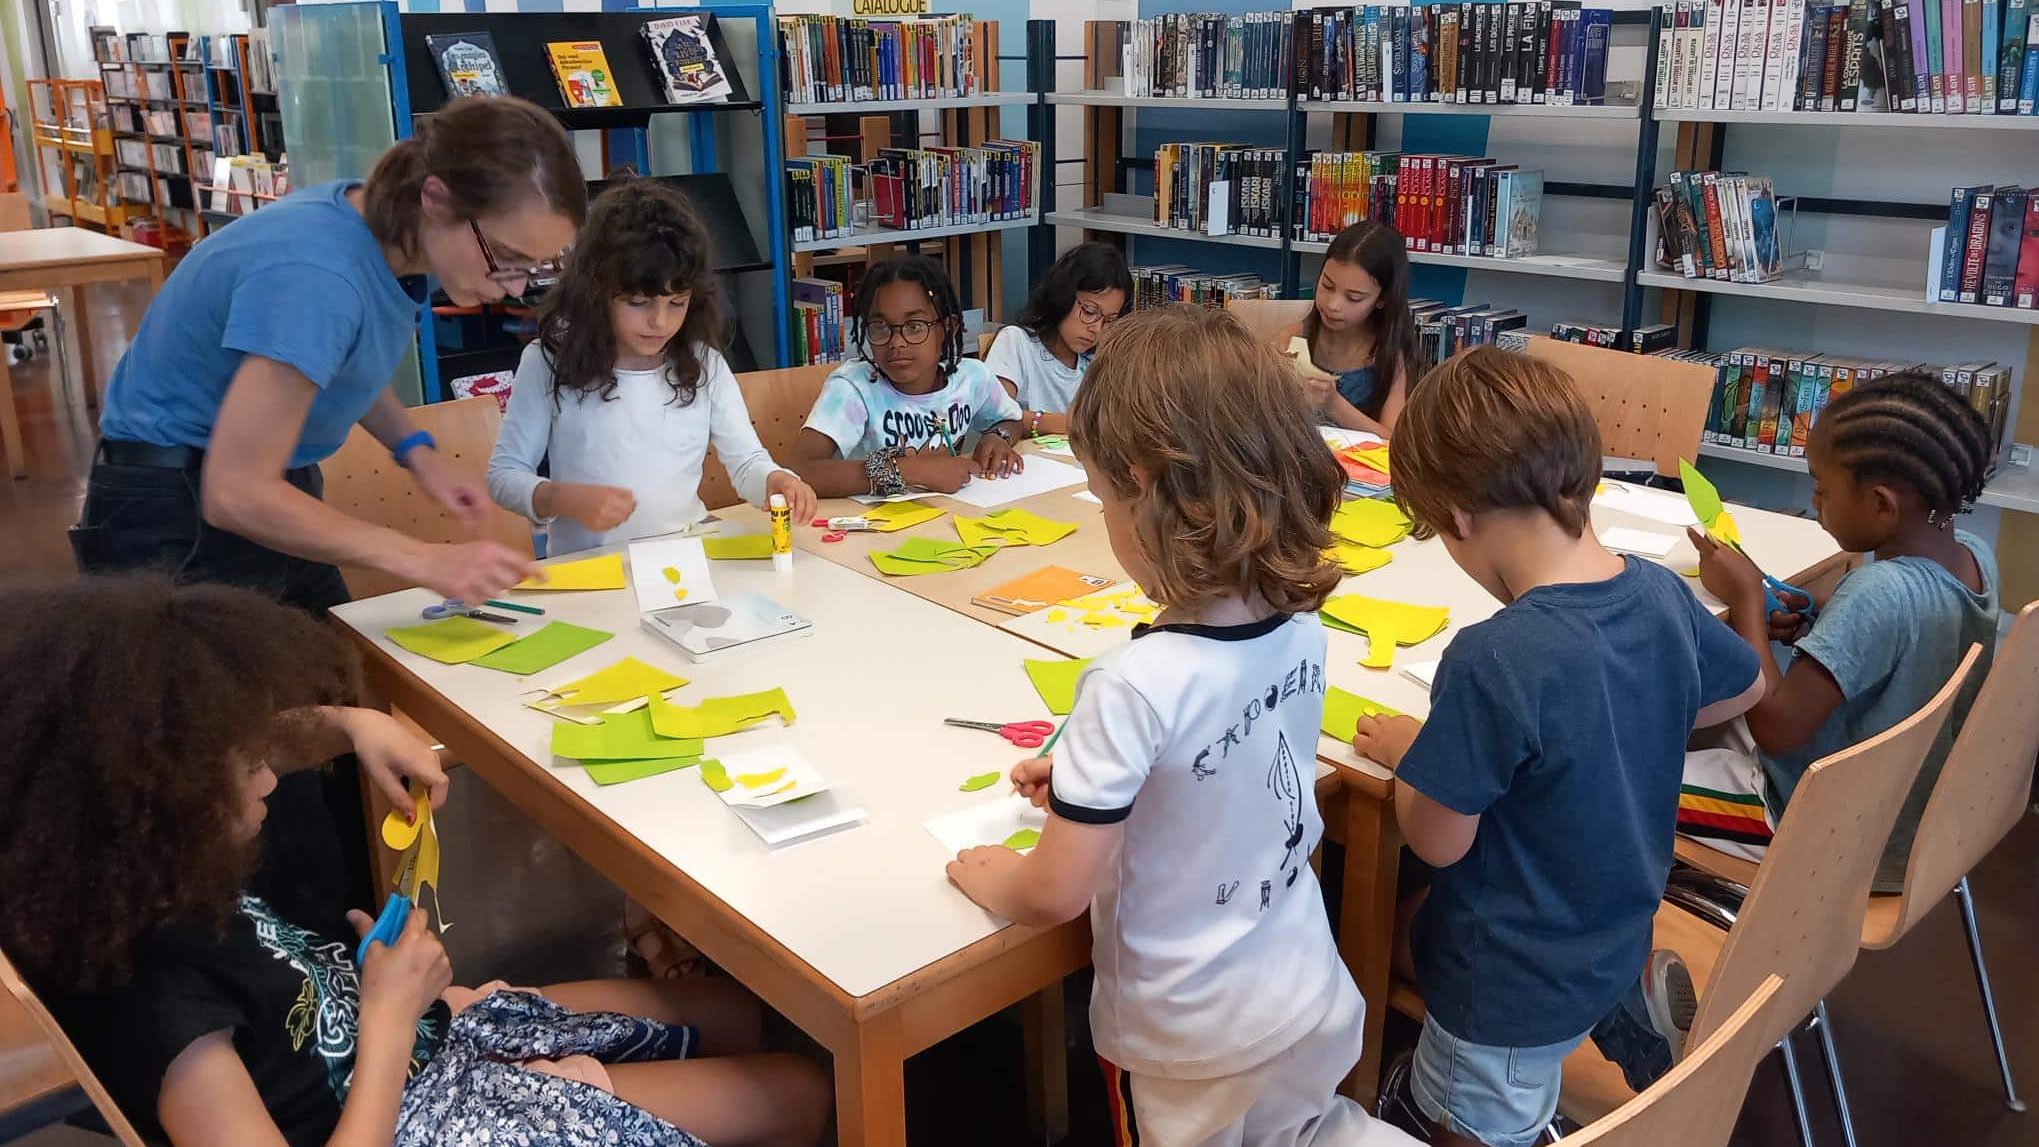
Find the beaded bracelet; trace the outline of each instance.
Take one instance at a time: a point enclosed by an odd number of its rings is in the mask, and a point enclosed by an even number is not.
[[[906,485],[899,467],[899,460],[904,451],[898,446],[886,446],[875,450],[865,461],[866,476],[870,492],[875,495],[888,496],[906,492]]]

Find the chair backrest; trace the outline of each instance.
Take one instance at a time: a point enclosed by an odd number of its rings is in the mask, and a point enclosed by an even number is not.
[[[1227,306],[1227,311],[1241,322],[1255,337],[1264,341],[1273,341],[1282,332],[1302,320],[1310,311],[1314,304],[1310,299],[1256,299],[1235,301]]]
[[[1696,459],[1715,382],[1713,367],[1564,342],[1540,336],[1531,338],[1526,353],[1555,365],[1569,374],[1593,412],[1603,439],[1603,454],[1654,461],[1659,475],[1678,476],[1680,459]]]
[[[2039,600],[2021,610],[2007,639],[2002,643],[1949,752],[1920,819],[1908,861],[1896,929],[1889,938],[1894,943],[1925,915],[2012,830],[2027,809],[2039,744],[2039,630]]]
[[[419,488],[380,442],[357,424],[340,450],[322,464],[326,503],[352,516],[428,542],[457,542],[473,540],[464,527]],[[481,488],[503,415],[492,396],[477,396],[418,407],[409,411],[414,424],[435,436],[438,452]],[[520,516],[490,503],[483,535],[527,554],[533,550],[531,525]],[[356,597],[373,596],[408,587],[408,582],[382,571],[359,567],[342,567],[349,590]]]
[[[53,1017],[4,954],[0,951],[0,987],[34,1019],[43,1036],[61,1059],[71,1079],[84,1091],[118,1140],[126,1147],[145,1147],[144,1141],[116,1104]]]
[[[1733,1132],[1755,1069],[1776,1042],[1765,1034],[1779,1023],[1789,1023],[1799,1017],[1782,1015],[1784,980],[1771,974],[1705,1039],[1697,1043],[1678,1064],[1645,1091],[1563,1141],[1579,1147],[1724,1147]]]
[[[1855,962],[1874,873],[1906,795],[1981,653],[1973,646],[1942,689],[1919,710],[1884,732],[1813,763],[1798,782],[1755,880],[1718,957],[1691,1029],[1693,1039],[1705,1039],[1772,973],[1784,976],[1787,986],[1774,1023],[1764,1033],[1764,1047],[1777,1042],[1844,978]]]
[[[33,225],[28,196],[25,192],[0,192],[0,231],[14,231],[31,229]]]
[[[762,444],[783,466],[792,456],[792,449],[827,376],[835,368],[834,364],[817,364],[808,366],[749,372],[736,375],[751,421]],[[741,501],[728,478],[727,471],[711,449],[704,464],[699,494],[705,507],[712,510],[734,505]]]

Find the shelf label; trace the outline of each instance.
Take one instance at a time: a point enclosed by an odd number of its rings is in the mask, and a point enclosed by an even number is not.
[[[929,0],[852,0],[852,13],[858,16],[890,16],[920,14],[927,14],[930,10]]]

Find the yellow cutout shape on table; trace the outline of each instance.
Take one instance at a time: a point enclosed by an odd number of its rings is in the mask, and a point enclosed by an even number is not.
[[[661,736],[679,738],[702,738],[723,736],[739,732],[775,714],[788,726],[796,720],[796,713],[782,687],[749,694],[707,699],[694,707],[674,705],[657,696],[650,698],[649,713],[652,726]]]
[[[628,585],[621,554],[609,554],[579,560],[541,566],[544,579],[530,578],[512,587],[517,590],[568,591],[622,589]]]
[[[1333,686],[1327,689],[1321,727],[1322,733],[1349,745],[1353,738],[1358,720],[1366,716],[1399,716],[1397,710]]]
[[[1008,545],[1046,546],[1061,540],[1077,530],[1077,524],[1046,519],[1025,510],[1012,509],[995,511],[978,518],[954,517],[954,523],[961,541],[967,546],[976,546],[991,541],[998,541]]]
[[[627,656],[614,664],[578,680],[554,688],[552,692],[558,696],[563,704],[577,706],[611,704],[652,696],[687,684],[686,680]]]
[[[1071,620],[1095,629],[1117,628],[1151,620],[1159,611],[1159,607],[1135,588],[1112,593],[1099,593],[1071,599],[1057,604],[1080,612]],[[1050,622],[1065,620],[1056,611],[1047,615]]]
[[[463,664],[515,642],[517,633],[464,616],[453,616],[419,625],[388,629],[386,634],[392,642],[409,651],[445,664]]]
[[[1322,606],[1321,615],[1351,631],[1361,633],[1369,637],[1369,655],[1361,661],[1362,666],[1385,669],[1392,666],[1394,648],[1398,645],[1412,646],[1434,637],[1448,625],[1449,616],[1447,608],[1416,605],[1355,595],[1332,597]]]
[[[864,511],[863,515],[872,529],[881,532],[893,532],[939,518],[945,511],[917,501],[907,500],[871,507]]]
[[[1391,474],[1390,465],[1389,446],[1386,443],[1351,447],[1342,452],[1346,457],[1386,474]]]
[[[1362,498],[1343,503],[1333,515],[1329,527],[1337,537],[1353,544],[1378,548],[1397,543],[1409,534],[1412,524],[1394,503],[1376,499]]]
[[[1371,546],[1360,545],[1340,540],[1325,552],[1327,557],[1338,564],[1349,576],[1365,573],[1389,563],[1393,557],[1389,551]]]
[[[738,784],[744,787],[753,789],[760,788],[776,783],[785,777],[787,770],[783,766],[765,773],[739,774],[735,779]]]
[[[720,793],[729,791],[734,787],[734,783],[730,778],[725,767],[718,760],[703,760],[700,765],[700,774],[705,784],[713,791]]]
[[[768,534],[738,534],[706,537],[702,539],[706,556],[712,560],[745,560],[770,559],[772,555],[772,541]]]

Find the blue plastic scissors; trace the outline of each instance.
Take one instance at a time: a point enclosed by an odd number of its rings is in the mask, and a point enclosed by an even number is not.
[[[365,966],[366,955],[371,944],[380,943],[387,948],[394,947],[400,938],[407,924],[417,890],[416,875],[420,842],[407,851],[396,881],[398,890],[390,895],[370,932],[359,943],[356,956],[357,967]]]

